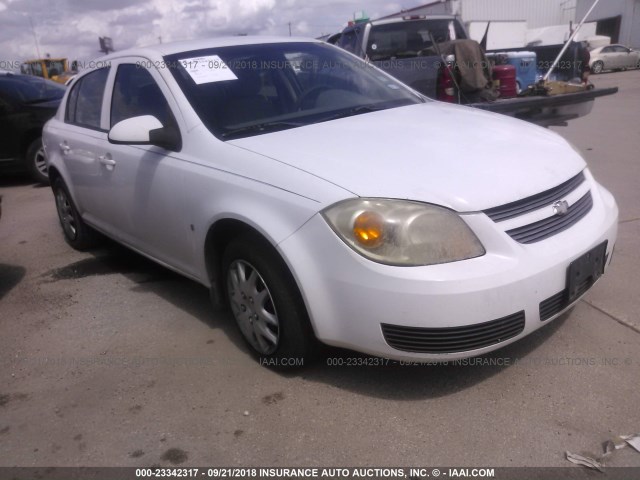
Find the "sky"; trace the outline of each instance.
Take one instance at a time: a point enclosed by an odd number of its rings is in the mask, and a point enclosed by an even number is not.
[[[112,37],[115,50],[138,46],[142,46],[173,41],[205,38],[224,35],[289,35],[289,22],[293,35],[312,37],[338,32],[355,13],[364,10],[372,19],[420,4],[420,0],[401,0],[408,4],[386,0],[188,0],[181,1],[163,0],[0,0],[0,69],[15,70],[21,61],[48,53],[52,58],[65,57],[71,60],[89,60],[100,56],[98,36]]]

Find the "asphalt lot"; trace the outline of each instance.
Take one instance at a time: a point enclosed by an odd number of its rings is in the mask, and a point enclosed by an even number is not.
[[[613,192],[620,206],[620,232],[612,267],[573,312],[527,338],[488,357],[503,365],[443,366],[329,366],[327,360],[337,357],[347,361],[355,354],[329,349],[323,359],[299,372],[283,374],[258,365],[249,354],[229,314],[214,314],[209,307],[207,290],[112,244],[90,253],[76,253],[63,241],[50,191],[16,178],[0,180],[0,193],[4,196],[0,241],[0,466],[396,466],[569,466],[564,451],[600,453],[601,443],[616,435],[640,432],[640,317],[640,245],[640,70],[594,76],[597,86],[620,86],[619,95],[598,99],[591,115],[556,130],[581,149],[597,179]],[[617,452],[609,463],[614,466],[640,466],[640,454],[628,448]]]

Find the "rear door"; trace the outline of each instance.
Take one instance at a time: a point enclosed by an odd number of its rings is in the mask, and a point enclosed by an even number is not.
[[[110,204],[103,201],[100,178],[102,174],[99,159],[108,143],[106,125],[103,118],[105,92],[110,70],[108,67],[92,71],[78,80],[70,90],[65,108],[65,127],[61,132],[58,145],[53,148],[59,148],[73,187],[75,200],[82,216],[100,229],[108,230],[109,220],[112,213]]]
[[[626,47],[620,45],[621,53],[621,57],[623,60],[622,68],[632,68],[636,67],[637,63],[637,58],[633,51]]]

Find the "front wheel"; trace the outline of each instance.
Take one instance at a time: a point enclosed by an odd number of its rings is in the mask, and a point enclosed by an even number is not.
[[[595,61],[591,67],[592,73],[596,74],[600,74],[603,70],[604,69],[604,65],[602,61]]]
[[[83,221],[74,203],[62,178],[57,178],[52,185],[58,215],[65,239],[74,249],[82,251],[90,248],[96,244],[96,233],[88,226]]]
[[[49,184],[48,171],[45,154],[41,138],[36,138],[29,146],[26,153],[26,157],[27,167],[33,179],[40,183],[47,185]]]
[[[262,363],[272,366],[283,367],[299,367],[315,353],[316,342],[302,297],[288,268],[272,247],[263,240],[253,235],[247,235],[232,242],[227,248],[223,256],[223,270],[226,281],[226,294],[232,311],[241,333],[253,352],[259,356]]]

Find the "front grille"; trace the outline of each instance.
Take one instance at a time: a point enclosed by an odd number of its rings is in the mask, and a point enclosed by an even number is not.
[[[513,218],[530,212],[551,204],[562,199],[579,187],[585,180],[584,172],[581,172],[573,178],[554,188],[524,199],[497,207],[484,211],[493,221],[499,222]]]
[[[515,240],[524,244],[530,244],[538,242],[557,234],[571,227],[587,215],[593,207],[593,201],[590,191],[570,207],[565,215],[556,215],[537,222],[510,230],[505,232]]]
[[[482,348],[502,342],[518,335],[525,329],[525,313],[522,311],[502,318],[479,324],[457,327],[435,328],[427,328],[411,327],[385,324],[381,324],[383,336],[388,345],[395,349],[409,352],[438,354],[463,352]]]

